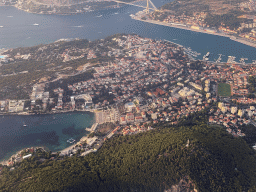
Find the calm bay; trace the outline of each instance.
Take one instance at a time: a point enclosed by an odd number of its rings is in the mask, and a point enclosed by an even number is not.
[[[88,133],[85,129],[88,127],[91,127],[94,122],[94,114],[89,112],[72,112],[70,113],[64,113],[49,115],[36,115],[24,116],[12,115],[0,116],[0,161],[5,160],[17,152],[25,148],[37,146],[44,147],[52,151],[59,151],[73,144],[67,142],[68,139],[72,138],[78,141],[85,135]]]

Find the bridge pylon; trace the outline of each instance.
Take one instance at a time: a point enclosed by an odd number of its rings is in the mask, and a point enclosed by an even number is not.
[[[154,11],[158,11],[158,10],[154,4],[153,4],[151,0],[147,0],[147,4],[146,9],[145,8],[147,15],[149,13],[150,9],[153,9]],[[150,3],[153,8],[151,8],[149,7]]]

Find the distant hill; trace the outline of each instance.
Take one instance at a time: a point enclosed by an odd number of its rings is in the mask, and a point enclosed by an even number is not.
[[[240,138],[235,138],[227,133],[221,128],[202,124],[191,127],[187,126],[177,127],[167,127],[157,130],[131,136],[120,136],[106,142],[100,150],[95,154],[90,154],[84,157],[77,157],[67,158],[57,161],[52,160],[38,161],[35,157],[25,160],[14,171],[9,171],[8,168],[4,168],[0,177],[0,191],[91,191],[95,192],[100,191],[104,192],[137,191],[162,191],[177,188],[186,191],[195,191],[194,189],[204,192],[229,191],[255,191],[256,172],[256,165],[255,152]]]

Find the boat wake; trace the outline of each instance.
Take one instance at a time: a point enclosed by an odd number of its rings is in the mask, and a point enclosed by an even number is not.
[[[82,28],[84,26],[80,25],[82,26],[74,26],[72,27],[78,28]]]

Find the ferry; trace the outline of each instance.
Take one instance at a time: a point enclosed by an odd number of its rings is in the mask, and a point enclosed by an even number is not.
[[[69,143],[74,143],[76,141],[72,138],[71,138],[66,141]]]

